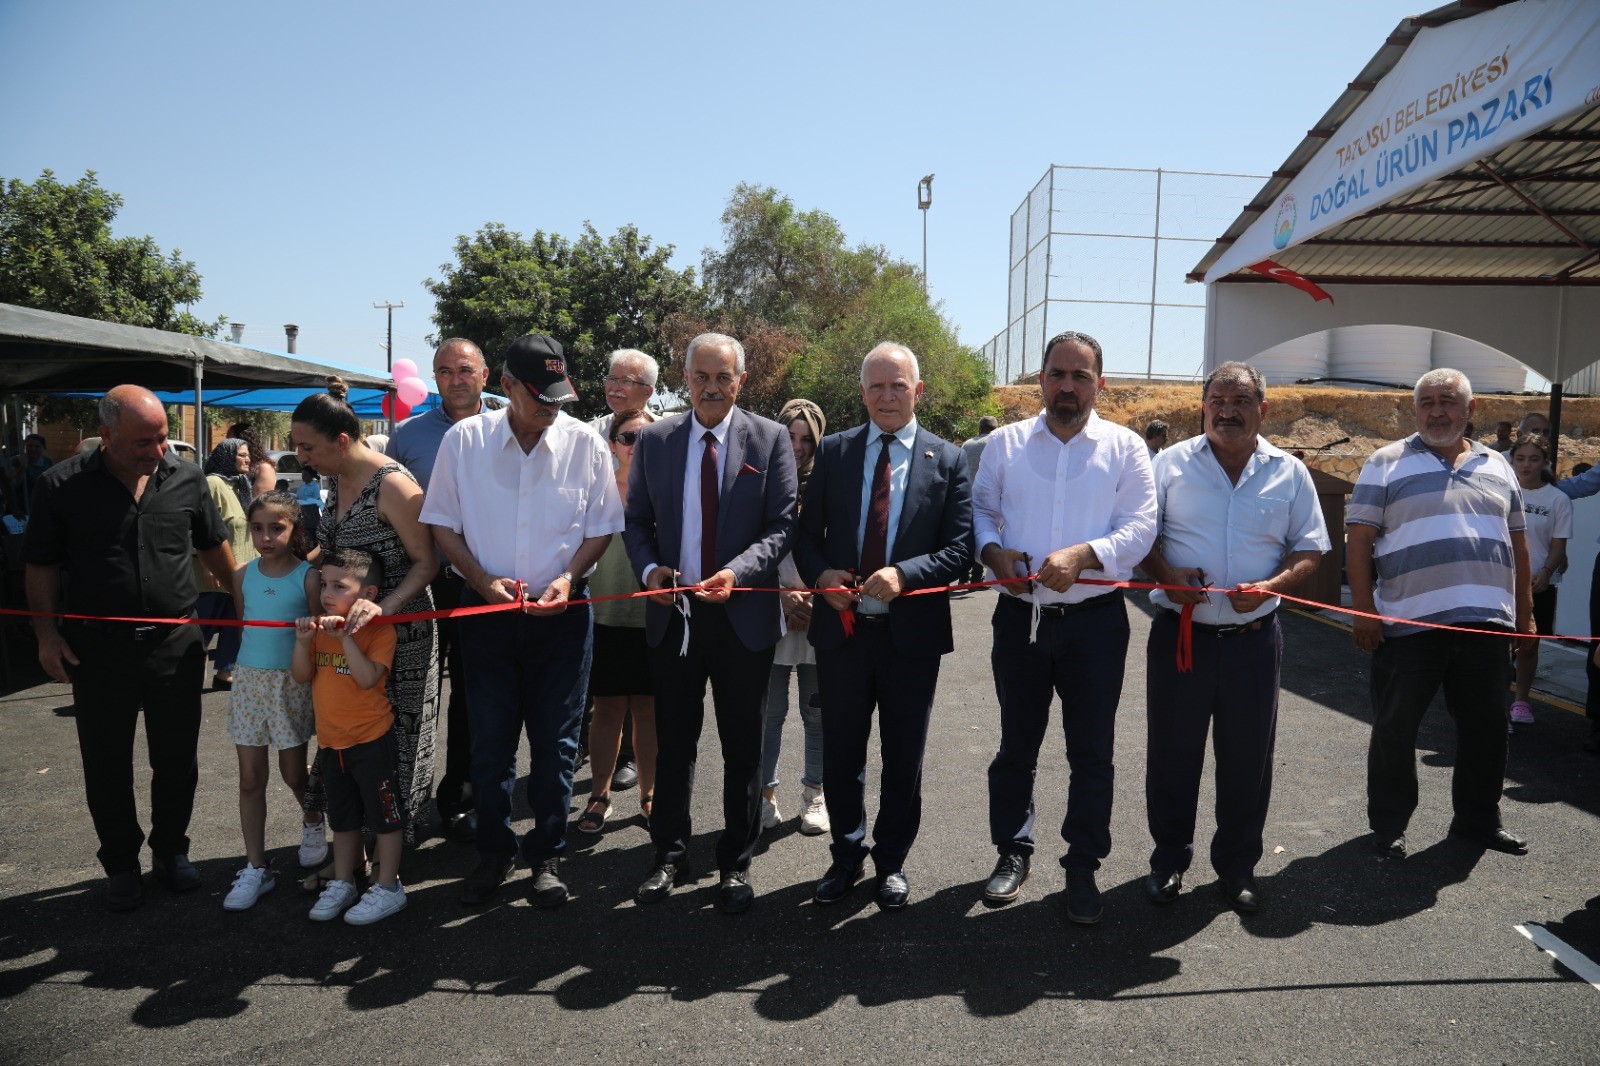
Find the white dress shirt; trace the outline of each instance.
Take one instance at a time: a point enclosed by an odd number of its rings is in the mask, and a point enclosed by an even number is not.
[[[1327,553],[1331,545],[1312,478],[1304,464],[1258,435],[1255,451],[1234,485],[1218,462],[1205,436],[1197,436],[1162,450],[1154,465],[1162,556],[1170,566],[1203,569],[1208,586],[1226,590],[1244,582],[1263,580],[1278,571],[1289,553],[1311,550]],[[1239,615],[1224,592],[1212,592],[1194,609],[1193,620],[1208,625],[1234,625],[1263,616],[1280,606],[1278,597],[1269,597],[1252,613]],[[1153,590],[1151,601],[1178,611],[1165,591]]]
[[[606,443],[591,429],[562,411],[529,452],[524,453],[509,425],[508,410],[482,413],[455,423],[443,436],[420,517],[421,522],[449,528],[463,536],[474,559],[490,575],[520,579],[535,598],[568,567],[584,539],[622,531],[625,518]]]
[[[1127,581],[1155,540],[1157,510],[1147,446],[1137,433],[1105,420],[1092,411],[1080,431],[1064,444],[1049,431],[1046,414],[996,429],[985,446],[973,492],[975,536],[980,550],[991,544],[1028,553],[1035,573],[1050,553],[1086,542],[1103,566],[1084,570],[1079,577]],[[1063,595],[1036,584],[1026,598],[1043,603],[1075,603],[1114,591],[1103,586],[1075,584]]]
[[[691,412],[688,449],[682,505],[681,543],[679,567],[681,585],[693,585],[713,575],[700,573],[702,526],[701,503],[701,468],[705,446],[703,438],[708,429],[700,423],[696,414]],[[710,431],[716,442],[717,489],[719,496],[727,457],[727,437],[732,418],[732,410]],[[641,583],[646,579],[647,575],[641,575]]]

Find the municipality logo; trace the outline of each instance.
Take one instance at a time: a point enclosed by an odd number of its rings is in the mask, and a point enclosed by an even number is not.
[[[1293,194],[1285,194],[1279,202],[1273,233],[1274,246],[1280,250],[1286,248],[1292,238],[1297,221],[1297,203]]]

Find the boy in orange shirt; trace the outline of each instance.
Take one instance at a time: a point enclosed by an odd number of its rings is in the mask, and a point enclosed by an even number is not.
[[[353,604],[360,599],[376,600],[382,563],[364,551],[334,548],[321,556],[321,616],[298,618],[291,671],[295,681],[311,683],[321,768],[328,799],[327,819],[333,836],[334,874],[308,915],[315,921],[330,921],[343,913],[347,924],[364,925],[378,921],[406,907],[405,892],[397,876],[401,850],[402,808],[397,798],[398,750],[393,730],[394,716],[383,685],[394,658],[396,639],[393,625],[370,624],[350,633],[344,622]],[[362,822],[376,837],[375,860],[379,876],[359,902],[354,876],[360,854]]]

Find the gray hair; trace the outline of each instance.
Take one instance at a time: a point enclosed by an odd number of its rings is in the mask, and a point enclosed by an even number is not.
[[[896,342],[884,341],[875,346],[863,360],[860,373],[861,385],[866,386],[866,367],[874,358],[884,354],[897,353],[903,356],[909,363],[913,385],[921,380],[919,363],[915,354],[909,347]]]
[[[1046,344],[1041,364],[1041,373],[1048,364],[1051,352],[1057,344],[1068,343],[1078,344],[1090,350],[1093,355],[1096,375],[1104,376],[1104,364],[1102,347],[1096,339],[1086,333],[1068,330],[1053,336]]]
[[[435,348],[435,357],[442,353],[457,352],[476,359],[480,362],[486,362],[480,347],[470,339],[463,337],[452,337],[444,340]]]
[[[1418,379],[1414,388],[1414,404],[1420,401],[1421,392],[1424,388],[1444,386],[1454,386],[1461,395],[1463,402],[1470,402],[1473,396],[1471,382],[1463,372],[1452,368],[1436,368],[1424,374]]]
[[[109,392],[98,401],[97,409],[99,425],[113,429],[119,425],[125,405],[122,401],[114,397]]]
[[[1205,379],[1202,390],[1202,400],[1206,399],[1213,383],[1220,380],[1247,379],[1253,388],[1258,403],[1266,400],[1266,388],[1264,378],[1258,369],[1248,363],[1240,361],[1230,361],[1217,366]]]
[[[707,332],[696,336],[688,343],[685,354],[685,374],[692,363],[693,355],[697,347],[704,345],[729,347],[734,353],[736,373],[745,372],[745,350],[740,342],[728,335],[712,332]]]
[[[641,367],[640,379],[653,388],[657,382],[659,374],[659,364],[655,359],[642,351],[631,348],[623,348],[611,353],[608,364],[608,370],[614,370],[619,362],[629,361],[637,363]],[[742,357],[739,368],[742,369]]]

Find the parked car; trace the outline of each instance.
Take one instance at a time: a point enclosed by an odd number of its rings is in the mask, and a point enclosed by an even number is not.
[[[272,460],[277,470],[276,489],[293,494],[297,493],[302,482],[301,475],[303,468],[296,452],[292,450],[268,451],[268,458]],[[323,477],[319,482],[325,504],[327,495],[327,481]]]

